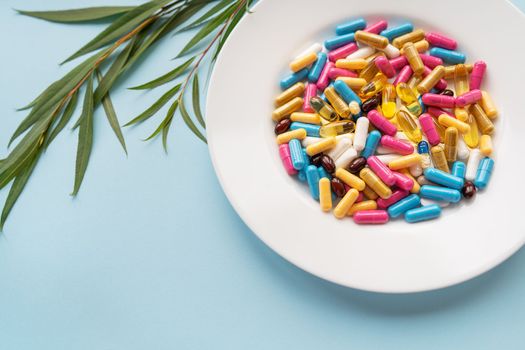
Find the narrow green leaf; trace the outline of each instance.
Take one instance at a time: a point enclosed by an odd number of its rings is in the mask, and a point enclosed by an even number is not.
[[[74,188],[71,195],[75,196],[78,192],[82,183],[87,167],[92,149],[93,137],[93,75],[91,75],[88,80],[85,95],[80,125],[76,160],[75,175]]]
[[[201,110],[200,103],[200,93],[199,84],[198,73],[196,72],[193,79],[192,94],[192,99],[193,109],[196,117],[200,125],[204,128],[206,128],[205,124]]]
[[[108,121],[116,136],[123,148],[127,155],[127,150],[125,142],[115,110],[109,94],[110,93],[106,93],[102,98],[102,105],[108,120]],[[99,83],[103,78],[99,70],[97,68],[96,72]]]
[[[179,84],[174,87],[161,96],[156,102],[142,113],[124,125],[127,126],[142,122],[148,119],[152,116],[166,104],[181,88],[181,84]]]
[[[192,63],[196,57],[192,57],[174,69],[167,73],[151,81],[141,85],[130,88],[130,89],[135,90],[152,89],[156,87],[160,86],[173,80],[181,76]]]
[[[104,6],[100,7],[93,7],[77,9],[50,11],[31,11],[17,10],[17,12],[23,15],[55,22],[68,23],[81,22],[95,20],[109,17],[125,13],[135,8],[131,6]]]
[[[162,136],[163,148],[167,153],[167,135],[172,121],[175,113],[178,107],[179,103],[178,99],[173,102],[173,103],[170,107],[164,119],[163,120],[151,135],[147,137],[144,141],[150,140],[157,136],[162,131]]]
[[[207,143],[207,141],[204,135],[198,130],[190,116],[187,111],[182,98],[181,98],[179,102],[180,110],[183,120],[190,130],[200,139],[205,143]]]
[[[229,36],[233,30],[234,29],[245,14],[245,12],[241,11],[240,11],[234,15],[225,31],[223,32],[213,56],[212,61],[215,61],[218,55]]]
[[[46,139],[46,148],[50,144],[69,122],[77,106],[78,102],[78,90],[72,96],[68,102],[60,119],[58,123],[51,131],[49,135]]]
[[[194,21],[179,30],[178,32],[181,32],[189,30],[201,25],[206,22],[214,15],[221,12],[224,8],[231,4],[233,0],[224,0],[222,1],[221,1],[198,18]]]
[[[173,118],[171,118],[167,124],[163,127],[162,132],[162,142],[164,151],[167,153],[167,139],[168,135],[172,122]]]

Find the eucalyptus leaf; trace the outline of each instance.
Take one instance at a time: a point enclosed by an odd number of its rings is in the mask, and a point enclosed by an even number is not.
[[[190,116],[187,111],[182,98],[179,101],[179,107],[183,120],[190,130],[200,139],[205,143],[207,143],[207,141],[204,135],[198,130]]]
[[[194,61],[195,57],[192,57],[174,69],[167,73],[151,81],[141,85],[130,88],[130,89],[135,90],[152,89],[167,83],[177,78],[183,74],[186,70]]]
[[[123,126],[129,126],[137,123],[142,122],[148,119],[152,116],[166,104],[181,88],[181,83],[172,88],[164,94],[151,106],[138,116],[133,119]]]
[[[205,124],[201,110],[200,101],[200,93],[199,84],[198,73],[196,72],[193,79],[192,94],[192,99],[193,109],[198,122],[204,128],[206,128]]]
[[[46,139],[46,145],[49,145],[64,128],[69,122],[77,106],[78,102],[78,91],[73,94],[68,102],[60,119],[58,123],[51,131]]]
[[[175,113],[179,105],[179,101],[178,99],[173,102],[168,111],[164,119],[163,120],[150,136],[143,140],[147,141],[152,139],[162,132],[163,138],[162,136],[163,148],[167,153],[167,135],[172,121]]]
[[[55,22],[68,23],[90,21],[109,17],[125,13],[135,8],[131,6],[103,6],[101,7],[94,7],[75,9],[52,11],[31,11],[17,10],[17,12],[23,15]]]
[[[195,20],[186,26],[180,29],[178,32],[181,32],[189,30],[201,25],[209,20],[212,16],[217,14],[221,12],[224,8],[231,4],[234,0],[223,0],[221,1]]]

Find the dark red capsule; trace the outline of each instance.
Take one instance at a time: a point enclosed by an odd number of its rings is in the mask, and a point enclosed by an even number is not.
[[[449,96],[453,96],[452,97],[454,96],[454,92],[453,91],[449,89],[446,89],[442,91],[438,94]]]
[[[322,165],[321,162],[321,160],[324,155],[322,152],[311,157],[310,160],[311,164],[312,164],[318,167]]]
[[[331,186],[332,190],[337,197],[342,198],[346,193],[345,185],[343,181],[335,177],[334,176],[331,180]]]
[[[354,173],[354,174],[358,173],[366,166],[367,162],[366,158],[364,157],[358,157],[351,161],[347,168],[349,172]]]
[[[274,130],[275,134],[278,135],[283,133],[289,130],[291,124],[291,120],[288,118],[284,118],[286,119],[283,119],[276,124]]]
[[[335,170],[335,164],[332,158],[327,155],[323,155],[321,158],[321,164],[324,169],[329,173],[332,174]]]
[[[475,185],[470,181],[466,181],[462,189],[462,193],[463,195],[466,199],[470,199],[474,197],[477,191]]]
[[[380,103],[381,99],[381,95],[379,94],[377,94],[372,97],[364,102],[363,103],[361,108],[363,112],[367,113],[372,110],[376,108]]]

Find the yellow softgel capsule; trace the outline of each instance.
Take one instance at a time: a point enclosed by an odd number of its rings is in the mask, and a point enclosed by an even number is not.
[[[334,137],[329,137],[306,147],[306,151],[307,155],[312,156],[330,149],[336,145],[336,138]],[[282,135],[285,135],[281,133],[278,137]],[[296,129],[299,130],[305,130],[303,129]],[[306,135],[306,130],[305,132],[305,137]]]
[[[337,60],[335,64],[337,68],[341,68],[351,70],[359,70],[364,69],[367,65],[368,64],[367,60],[361,58],[359,59],[341,59]]]
[[[432,119],[434,126],[438,133],[440,138],[440,142],[444,142],[445,130],[445,128],[439,123],[437,119],[433,117]]]
[[[445,66],[445,72],[444,79],[453,79],[454,77],[456,65]],[[471,64],[464,64],[467,69],[468,74],[469,73],[472,71],[473,67],[473,65]]]
[[[469,117],[468,111],[463,107],[455,107],[454,110],[454,114],[457,119],[464,122],[467,122]]]
[[[387,38],[383,36],[367,32],[360,30],[359,30],[355,32],[354,39],[359,42],[380,50],[384,49],[388,46],[389,42]]]
[[[326,212],[330,211],[332,207],[332,201],[331,184],[329,179],[325,177],[324,177],[320,179],[319,184],[319,196],[321,209]]]
[[[437,146],[433,146],[431,149],[431,156],[435,167],[438,169],[446,172],[449,173],[450,171],[443,147],[442,147],[438,145]]]
[[[321,116],[316,113],[296,112],[295,112],[290,115],[290,119],[291,121],[300,122],[319,125],[321,124]]]
[[[338,95],[333,86],[328,86],[324,91],[324,93],[326,97],[335,110],[338,115],[345,119],[349,117],[351,113],[351,111],[347,103]]]
[[[495,105],[491,97],[486,91],[482,91],[482,100],[481,98],[480,104],[485,113],[490,119],[494,119],[497,117],[497,113],[498,113]]]
[[[468,133],[470,129],[470,126],[466,123],[459,120],[447,114],[441,114],[438,118],[438,123],[446,127],[455,127],[457,130],[463,134]]]
[[[378,67],[377,66],[373,60],[369,62],[368,62],[367,66],[361,70],[358,77],[364,79],[368,82],[372,80],[376,75],[379,71]]]
[[[437,65],[417,86],[417,91],[421,94],[427,93],[438,83],[440,79],[442,79],[445,73],[445,68],[441,65]]]
[[[272,117],[273,121],[277,122],[286,117],[292,113],[301,109],[303,104],[303,98],[299,97],[296,97],[279,107],[275,109],[272,113]]]
[[[323,126],[319,129],[319,133],[321,137],[329,137],[336,136],[353,132],[355,129],[355,123],[350,120],[343,120],[345,121],[340,121],[329,123]]]
[[[416,30],[398,37],[394,39],[392,43],[395,47],[399,49],[403,48],[405,43],[412,42],[416,42],[424,39],[425,37],[425,33],[424,31],[420,29],[416,29]]]
[[[339,77],[335,80],[340,80],[344,82],[346,85],[352,89],[359,89],[368,83],[367,82],[366,80],[362,78],[344,77]]]
[[[411,190],[409,191],[412,193],[416,193],[416,194],[420,192],[420,187],[421,187],[416,178],[410,173],[409,169],[405,169],[407,168],[403,169],[400,169],[399,171],[406,176],[412,179],[414,183],[414,184]]]
[[[305,88],[305,87],[304,83],[300,82],[298,82],[277,96],[275,100],[275,104],[277,107],[280,106],[289,101],[295,97],[298,97],[303,95]]]
[[[382,100],[381,107],[382,113],[386,118],[391,119],[395,115],[396,111],[396,90],[393,84],[387,83],[384,88],[382,92]]]
[[[360,171],[359,176],[366,184],[368,186],[380,197],[384,199],[389,198],[392,194],[391,190],[370,168],[365,168]]]
[[[413,76],[408,80],[407,84],[414,92],[417,98],[420,95],[417,89],[417,85],[422,81],[422,76],[411,75]]]
[[[398,170],[407,168],[414,165],[421,164],[422,159],[421,155],[417,153],[413,153],[413,154],[402,156],[388,163],[388,167],[392,170]]]
[[[276,139],[277,143],[280,144],[288,143],[290,140],[294,139],[303,140],[307,135],[307,133],[305,129],[300,128],[295,130],[289,131],[286,132],[278,135]]]
[[[455,66],[454,75],[454,83],[456,96],[458,96],[462,95],[470,90],[469,83],[468,72],[467,67],[463,64],[458,64]]]
[[[491,135],[494,131],[494,126],[492,122],[485,113],[481,106],[477,103],[475,103],[470,106],[469,110],[472,115],[473,115],[476,121],[478,127],[482,134],[484,134]]]
[[[492,139],[490,135],[482,135],[479,143],[480,147],[479,147],[481,152],[484,156],[488,157],[492,154],[493,150]]]
[[[346,170],[342,168],[338,168],[336,171],[335,176],[341,180],[349,186],[358,190],[359,191],[363,191],[365,187],[365,183],[362,179]]]
[[[407,83],[398,83],[396,87],[396,91],[397,95],[405,105],[407,105],[414,102],[417,102],[417,97],[412,89]]]
[[[422,134],[421,130],[412,116],[408,112],[403,110],[399,110],[396,114],[397,123],[400,127],[404,133],[409,139],[411,141],[415,143],[419,143],[422,139]]]
[[[295,72],[307,67],[317,60],[317,54],[314,52],[309,52],[297,58],[293,61],[291,62],[289,66],[292,71]]]
[[[335,207],[333,212],[335,217],[339,219],[340,219],[344,218],[351,207],[355,202],[359,196],[359,192],[355,189],[350,189],[339,202],[336,207]]]
[[[354,213],[358,211],[372,210],[376,210],[377,208],[377,204],[375,200],[366,200],[361,202],[352,205],[347,213],[348,216],[353,216]]]
[[[475,119],[472,115],[469,115],[468,123],[470,127],[470,131],[467,133],[462,135],[465,142],[469,147],[474,148],[478,146],[479,142],[479,132],[476,120]]]
[[[444,150],[446,159],[448,162],[452,162],[456,161],[457,157],[458,149],[458,145],[459,133],[457,128],[453,127],[448,127],[445,132],[445,140],[444,144],[445,144]]]
[[[368,186],[365,186],[364,190],[363,191],[363,195],[364,193],[365,197],[371,200],[375,200],[375,199],[379,198],[378,194]]]
[[[378,92],[382,91],[388,82],[387,78],[383,73],[382,75],[381,73],[376,75],[368,84],[362,87],[359,91],[359,96],[365,99],[367,99],[377,94]]]
[[[424,65],[418,51],[413,43],[409,42],[409,43],[404,44],[403,49],[404,47],[404,51],[403,55],[407,58],[409,64],[412,69],[413,73],[417,76],[419,76],[423,74],[424,70]]]
[[[324,119],[330,122],[337,120],[338,116],[334,109],[322,99],[317,96],[315,96],[310,99],[310,106]]]

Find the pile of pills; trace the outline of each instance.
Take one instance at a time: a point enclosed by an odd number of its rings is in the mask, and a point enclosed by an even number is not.
[[[312,197],[319,202],[322,211],[331,211],[338,220],[350,215],[357,224],[381,224],[402,216],[409,223],[438,218],[445,206],[473,198],[477,191],[486,188],[494,168],[492,138],[497,111],[489,94],[481,88],[487,65],[482,60],[468,65],[465,55],[458,50],[456,40],[434,32],[425,32],[408,23],[389,28],[386,21],[369,24],[362,18],[336,26],[336,37],[324,41],[324,45],[316,43],[292,60],[289,66],[292,73],[280,81],[282,92],[275,100],[275,109],[272,113],[280,156],[287,173],[307,183]]]

